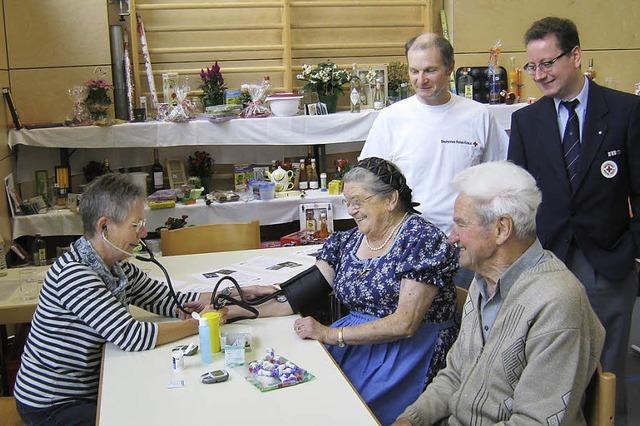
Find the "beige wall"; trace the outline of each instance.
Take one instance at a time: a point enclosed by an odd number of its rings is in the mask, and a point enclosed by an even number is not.
[[[71,112],[71,102],[66,93],[67,89],[94,76],[94,68],[100,66],[111,80],[111,73],[107,10],[107,0],[4,0],[4,9],[6,26],[9,76],[14,100],[23,122],[62,121]]]
[[[489,49],[498,38],[502,40],[502,52],[499,64],[508,69],[510,56],[515,56],[517,66],[522,66],[527,60],[522,40],[524,33],[533,21],[548,16],[558,16],[572,19],[578,27],[583,55],[583,70],[588,64],[588,59],[593,57],[597,83],[604,84],[606,78],[615,78],[616,89],[633,93],[634,83],[640,81],[640,3],[636,0],[618,0],[614,1],[600,0],[549,0],[527,1],[501,0],[445,0],[445,7],[456,53],[456,66],[481,66],[487,63]],[[529,76],[524,74],[524,95],[537,97],[541,95]]]

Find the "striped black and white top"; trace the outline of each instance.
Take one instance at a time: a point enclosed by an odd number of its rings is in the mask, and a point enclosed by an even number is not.
[[[138,321],[131,316],[126,307],[115,298],[94,270],[80,262],[80,257],[72,244],[72,250],[57,259],[46,275],[23,355],[14,390],[15,399],[24,404],[36,408],[44,408],[80,399],[97,399],[102,348],[105,342],[111,342],[125,351],[140,351],[155,348],[158,331],[157,324]],[[125,302],[164,316],[176,317],[176,306],[165,284],[150,278],[133,264],[123,262],[122,267],[127,279]],[[178,293],[180,303],[196,300],[199,293]]]

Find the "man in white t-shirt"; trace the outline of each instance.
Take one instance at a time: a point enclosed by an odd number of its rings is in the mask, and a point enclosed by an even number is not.
[[[416,95],[383,109],[373,125],[359,158],[378,157],[394,162],[406,177],[408,185],[413,191],[413,200],[420,203],[418,209],[424,217],[449,235],[452,226],[453,208],[457,194],[450,183],[459,171],[483,162],[506,159],[508,140],[506,132],[499,127],[485,105],[449,93],[449,75],[454,69],[454,53],[451,44],[440,35],[425,33],[408,41],[405,46],[409,69],[409,76]]]

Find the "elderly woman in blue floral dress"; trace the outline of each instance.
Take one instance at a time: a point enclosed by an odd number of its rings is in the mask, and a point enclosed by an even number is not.
[[[389,424],[421,394],[427,384],[444,365],[446,353],[456,337],[457,327],[454,322],[455,308],[455,289],[451,279],[458,266],[454,250],[440,230],[420,216],[411,200],[411,190],[395,165],[378,157],[361,160],[344,178],[344,195],[349,214],[356,220],[357,228],[333,234],[322,247],[316,265],[333,289],[338,300],[351,311],[328,328],[309,316],[295,321],[295,331],[301,338],[317,340],[326,344],[329,351],[383,425]],[[292,314],[291,305],[273,300],[260,306],[260,316]],[[253,296],[274,292],[271,288],[255,287],[246,291]],[[228,317],[241,314],[242,310],[232,306]]]

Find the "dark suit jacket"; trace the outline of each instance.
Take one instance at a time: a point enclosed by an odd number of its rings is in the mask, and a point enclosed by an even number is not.
[[[530,171],[542,192],[542,202],[537,215],[537,233],[544,247],[552,251],[565,262],[570,244],[573,238],[595,270],[610,280],[617,281],[626,277],[633,267],[635,257],[640,257],[640,198],[640,97],[602,87],[590,81],[587,106],[582,133],[581,153],[576,190],[572,193],[563,159],[561,139],[554,102],[551,98],[544,97],[533,104],[513,113],[508,159]],[[630,197],[635,219],[630,219],[628,201]],[[607,168],[609,177],[605,177],[602,167]]]

